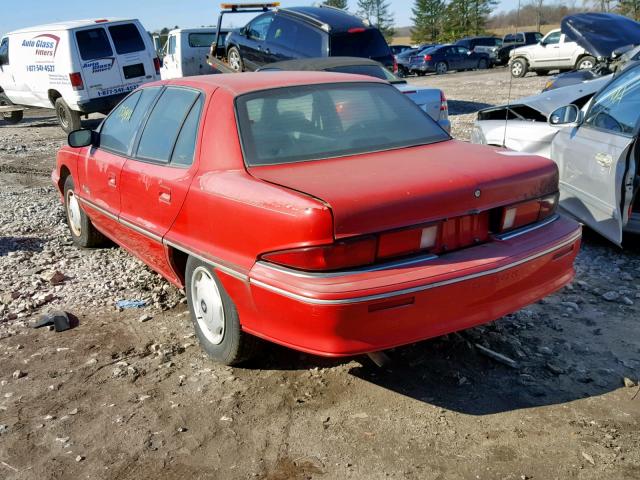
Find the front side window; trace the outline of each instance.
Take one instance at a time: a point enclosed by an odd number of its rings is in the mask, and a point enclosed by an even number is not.
[[[209,48],[215,42],[216,34],[215,32],[203,32],[201,33],[189,33],[188,38],[188,42],[190,47],[194,48],[205,47]]]
[[[169,38],[168,45],[168,54],[170,55],[174,55],[176,51],[176,36],[172,34]]]
[[[545,38],[545,44],[559,44],[560,42],[561,34],[560,30],[555,32],[551,33]]]
[[[594,100],[592,105],[586,115],[584,125],[627,135],[633,135],[640,118],[640,68],[633,68],[610,83]]]
[[[465,55],[469,54],[470,51],[467,48],[463,47],[457,47],[457,53],[461,55]]]
[[[450,137],[424,112],[395,88],[387,84],[364,83],[342,84],[325,84],[261,91],[237,97],[236,104],[240,135],[246,164],[250,166],[289,163],[338,157],[427,144],[446,140]]]
[[[0,64],[4,64],[5,65],[9,64],[9,39],[6,37],[1,40],[0,45]]]
[[[130,23],[126,24],[109,26],[109,29],[117,54],[125,54],[137,52],[145,50],[145,45],[138,29],[135,24]]]
[[[76,32],[76,39],[82,60],[93,60],[113,56],[113,52],[106,32],[104,28],[100,27]]]
[[[125,155],[129,155],[137,132],[152,103],[155,99],[161,87],[150,87],[138,90],[131,94],[112,111],[102,124],[100,131],[100,147],[118,153]]]
[[[169,163],[172,154],[173,148],[183,123],[200,94],[198,91],[185,88],[169,87],[161,95],[149,116],[139,141],[136,157],[162,163]]]
[[[247,31],[247,35],[251,38],[258,41],[264,41],[266,38],[270,27],[273,20],[273,14],[268,14],[263,16],[259,17],[249,24]]]

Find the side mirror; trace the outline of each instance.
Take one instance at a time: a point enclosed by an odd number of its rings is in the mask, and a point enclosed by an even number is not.
[[[80,129],[69,133],[68,138],[68,142],[69,146],[76,148],[80,148],[90,146],[98,146],[99,134],[93,130],[85,129]]]
[[[552,126],[566,126],[571,125],[576,126],[580,124],[582,119],[581,111],[578,106],[572,104],[558,108],[549,115],[548,124]]]

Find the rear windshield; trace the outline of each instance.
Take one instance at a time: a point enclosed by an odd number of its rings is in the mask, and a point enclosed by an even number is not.
[[[331,35],[331,51],[330,56],[345,56],[371,58],[376,58],[385,57],[391,55],[390,48],[381,33],[376,29],[371,28],[366,30],[352,33],[340,33]]]
[[[211,33],[189,33],[188,38],[189,46],[194,48],[201,47],[210,47],[215,41],[216,37],[216,33],[215,32]],[[219,38],[218,45],[224,45],[227,33],[221,33]]]
[[[109,26],[109,31],[118,54],[126,54],[145,50],[145,45],[143,40],[136,25],[130,23],[128,24]]]
[[[348,84],[325,84],[266,90],[239,96],[236,101],[237,114],[240,134],[245,160],[248,166],[279,164],[322,159],[429,144],[449,139],[448,135],[425,113],[409,99],[389,84],[361,83]]]
[[[113,52],[107,35],[105,30],[102,27],[93,29],[77,31],[76,34],[76,38],[81,58],[84,60],[90,60],[113,56]]]

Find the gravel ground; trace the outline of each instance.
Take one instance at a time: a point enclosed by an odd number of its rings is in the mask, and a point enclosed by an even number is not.
[[[119,248],[80,250],[71,245],[58,199],[47,178],[65,136],[47,110],[31,110],[24,122],[16,126],[0,124],[0,479],[138,479],[143,478],[280,479],[636,479],[640,478],[640,387],[635,385],[640,371],[640,243],[631,237],[622,251],[586,231],[575,282],[557,294],[492,324],[390,351],[393,362],[382,370],[363,357],[329,361],[268,345],[261,357],[242,369],[213,365],[198,349],[181,293]],[[509,88],[508,72],[500,70],[423,77],[411,82],[443,88],[449,100],[454,136],[467,139],[477,108],[506,102]],[[62,333],[28,327],[40,314],[63,308],[75,316],[78,327]],[[530,76],[512,83],[512,99],[537,92],[546,78]],[[509,366],[483,355],[482,345],[512,358]],[[144,300],[145,308],[117,310],[117,300]]]

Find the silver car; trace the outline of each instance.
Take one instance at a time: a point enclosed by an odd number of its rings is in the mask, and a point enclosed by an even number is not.
[[[622,243],[623,232],[640,233],[640,153],[638,149],[638,132],[640,128],[640,65],[629,69],[613,78],[581,105],[572,104],[559,107],[550,112],[546,124],[512,119],[501,120],[508,125],[517,121],[529,126],[529,142],[521,144],[521,150],[527,152],[529,146],[536,145],[536,140],[548,141],[539,137],[548,134],[550,138],[548,156],[558,164],[560,179],[560,206],[567,212],[618,245]],[[477,143],[489,143],[483,131],[483,121],[479,119],[472,139]],[[503,145],[515,146],[509,129],[503,130]],[[597,82],[608,81],[604,78],[581,84],[585,87]],[[562,88],[540,95],[541,97],[573,87]],[[540,126],[532,129],[531,125]]]

